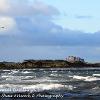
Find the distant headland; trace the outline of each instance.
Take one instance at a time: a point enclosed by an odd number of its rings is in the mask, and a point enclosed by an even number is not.
[[[86,61],[82,58],[73,56],[70,56],[64,60],[35,60],[33,59],[25,60],[22,62],[8,62],[2,61],[4,62],[0,62],[0,69],[24,69],[39,68],[77,68],[92,67],[100,67],[100,63],[92,63],[84,62]]]

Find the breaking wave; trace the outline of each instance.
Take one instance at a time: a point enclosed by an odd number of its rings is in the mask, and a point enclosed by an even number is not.
[[[81,67],[81,69],[72,68],[74,69],[61,68],[63,69],[57,68],[59,69],[33,69],[13,70],[0,70],[0,93],[3,92],[37,92],[47,91],[48,92],[57,94],[57,93],[61,94],[65,94],[69,93],[70,94],[76,93],[75,96],[77,93],[82,94],[100,94],[100,69],[83,69],[83,71]]]
[[[85,76],[79,76],[75,75],[74,74],[73,79],[76,79],[86,81],[91,81],[89,82],[93,81],[97,81],[100,80],[100,78],[98,78],[93,76],[89,76],[83,77]]]
[[[25,91],[34,92],[40,92],[46,90],[59,90],[64,89],[69,90],[73,90],[74,87],[70,85],[54,84],[42,84],[28,85],[19,85],[7,84],[3,84],[1,85],[0,86],[0,92],[27,92]]]

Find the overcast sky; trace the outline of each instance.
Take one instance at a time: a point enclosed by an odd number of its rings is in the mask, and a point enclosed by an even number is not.
[[[68,55],[78,56],[83,58],[87,61],[92,62],[100,61],[100,0],[0,0],[0,61],[21,61],[25,59],[65,59]]]

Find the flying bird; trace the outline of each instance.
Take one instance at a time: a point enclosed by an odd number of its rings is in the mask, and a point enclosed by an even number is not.
[[[1,28],[6,28],[4,27],[0,27]]]

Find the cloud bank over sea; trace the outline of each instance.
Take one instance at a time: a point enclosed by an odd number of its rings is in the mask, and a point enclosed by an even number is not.
[[[54,59],[63,59],[67,56],[70,55],[74,55],[84,57],[90,61],[94,60],[98,60],[100,58],[99,54],[100,48],[100,34],[99,30],[96,32],[87,32],[80,30],[73,30],[67,27],[67,25],[65,29],[62,25],[56,23],[55,21],[61,17],[62,13],[56,6],[47,3],[42,0],[33,0],[34,2],[30,0],[13,0],[15,1],[9,0],[0,0],[0,49],[1,47],[0,56],[0,60],[19,60],[32,58],[35,59],[45,59],[49,58]],[[76,18],[78,20],[88,20],[93,19],[93,17],[89,15],[77,15]],[[66,19],[68,18],[65,15]]]

